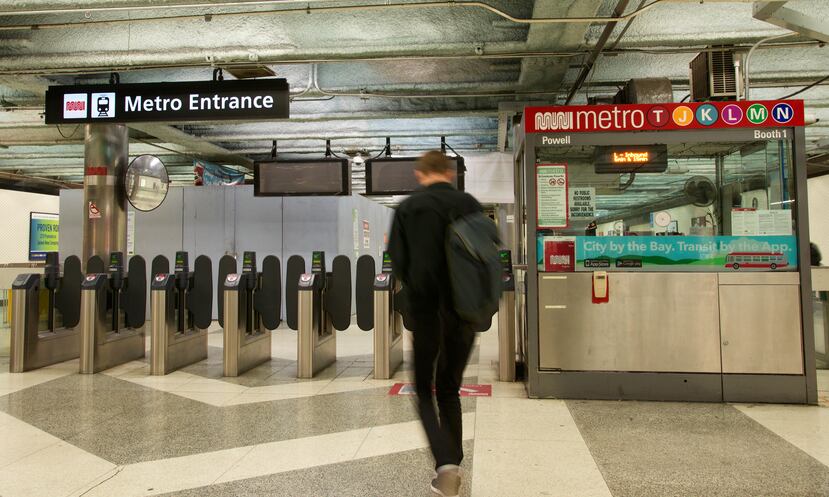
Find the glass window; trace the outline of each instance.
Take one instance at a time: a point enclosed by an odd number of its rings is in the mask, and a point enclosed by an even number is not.
[[[643,270],[658,265],[684,271],[723,271],[735,264],[767,263],[786,264],[786,269],[797,268],[794,206],[796,202],[791,140],[774,141],[682,143],[643,146],[640,154],[631,146],[599,145],[573,145],[536,148],[536,171],[541,166],[566,165],[566,181],[569,192],[567,206],[567,226],[551,228],[560,224],[541,225],[536,232],[539,270]],[[549,248],[560,262],[567,243],[574,243],[573,264],[560,266],[544,260]],[[556,171],[549,167],[545,172],[549,177],[536,178],[537,195],[546,195],[546,183],[555,179]],[[616,157],[627,159],[618,166],[630,172],[613,172]],[[551,209],[561,203],[549,203],[537,210]],[[631,167],[630,160],[640,161]]]

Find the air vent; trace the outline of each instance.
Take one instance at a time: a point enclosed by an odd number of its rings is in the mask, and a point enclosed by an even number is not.
[[[692,100],[696,101],[715,100],[737,100],[740,94],[740,80],[739,67],[733,51],[729,49],[714,50],[701,53],[690,62]]]

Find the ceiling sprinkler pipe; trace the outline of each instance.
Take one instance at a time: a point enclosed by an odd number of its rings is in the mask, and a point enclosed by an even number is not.
[[[392,3],[369,5],[310,7],[256,11],[210,13],[211,18],[262,15],[294,14],[301,13],[307,14],[329,12],[339,13],[372,10],[437,8],[442,7],[464,7],[484,9],[512,22],[520,24],[562,24],[579,23],[583,24],[617,22],[633,18],[666,0],[654,0],[649,4],[621,17],[567,17],[545,18],[518,18],[484,2],[472,1],[456,1],[405,3]],[[127,11],[187,9],[275,5],[286,3],[281,1],[268,0],[257,2],[222,2],[206,4],[199,3],[195,4],[134,7],[101,7],[97,9],[51,9],[28,11],[18,11],[11,13],[0,12],[0,15],[32,15],[102,11],[129,10]],[[200,13],[142,18],[55,23],[12,25],[0,27],[3,31],[18,30],[75,28],[96,25],[114,25],[138,22],[158,22],[164,20],[179,20],[204,18],[206,14]]]
[[[768,37],[760,40],[750,48],[747,54],[743,68],[744,74],[744,93],[743,100],[750,100],[750,61],[755,50],[761,45],[767,42],[792,36],[799,33],[791,32],[785,34]]]

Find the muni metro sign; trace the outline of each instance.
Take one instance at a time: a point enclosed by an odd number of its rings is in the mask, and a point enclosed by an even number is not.
[[[129,84],[52,86],[46,91],[45,124],[120,123],[143,122],[169,122],[284,119],[289,117],[289,86],[285,79],[272,79]]]
[[[745,101],[653,104],[527,107],[525,113],[527,133],[556,133],[623,131],[650,131],[696,129],[714,129],[803,126],[805,122],[803,100],[787,100],[783,101]]]

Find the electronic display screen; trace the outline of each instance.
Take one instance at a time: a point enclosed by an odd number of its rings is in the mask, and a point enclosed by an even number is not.
[[[320,159],[318,160],[302,160],[263,162],[254,164],[254,196],[313,196],[350,195],[351,176],[349,162],[345,159]]]
[[[188,252],[178,251],[175,257],[175,272],[181,272],[186,271],[189,265],[188,258]]]
[[[626,146],[596,146],[594,152],[594,162],[595,172],[599,174],[638,173],[661,173],[667,171],[667,161],[668,153],[666,143],[656,145]]]
[[[248,272],[254,272],[256,265],[256,253],[251,251],[245,251],[243,254],[243,272],[247,273]]]
[[[312,273],[321,273],[325,272],[324,261],[324,252],[320,251],[314,251],[312,254]]]
[[[110,255],[110,269],[112,270],[123,269],[123,252],[112,252]]]
[[[511,253],[508,249],[499,251],[499,256],[502,266],[506,270],[511,270],[512,268]]]
[[[388,273],[392,272],[392,264],[391,257],[388,251],[384,251],[383,253],[382,262],[382,272],[384,273]]]
[[[365,161],[366,175],[366,195],[408,195],[420,188],[414,173],[418,158],[384,157]],[[454,185],[459,190],[464,191],[464,177],[465,169],[463,157],[448,157],[452,169],[456,171]]]

